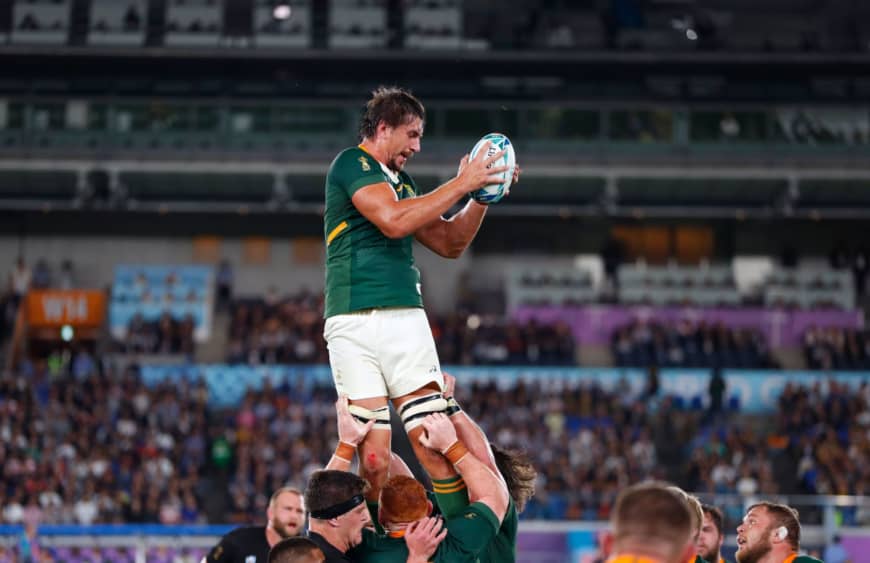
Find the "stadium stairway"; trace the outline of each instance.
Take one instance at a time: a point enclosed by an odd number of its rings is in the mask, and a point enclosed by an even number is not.
[[[777,362],[778,362],[782,369],[802,370],[807,368],[802,349],[798,347],[792,348],[781,348],[772,350],[771,352]]]
[[[231,320],[229,311],[216,308],[213,317],[213,324],[211,332],[211,336],[208,341],[197,346],[195,355],[197,363],[222,363],[226,360],[229,328]]]

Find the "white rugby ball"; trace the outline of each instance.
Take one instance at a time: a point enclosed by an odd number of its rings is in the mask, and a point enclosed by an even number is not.
[[[515,151],[511,142],[506,136],[500,133],[489,133],[481,138],[473,147],[470,154],[470,160],[478,159],[478,154],[487,142],[491,143],[485,155],[479,155],[480,158],[488,158],[501,151],[505,151],[502,156],[489,166],[508,166],[507,170],[499,174],[502,179],[501,183],[488,185],[471,193],[471,197],[483,204],[496,203],[509,194],[516,163]]]

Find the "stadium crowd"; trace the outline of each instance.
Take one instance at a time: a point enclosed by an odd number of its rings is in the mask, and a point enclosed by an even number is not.
[[[182,354],[192,359],[195,349],[195,343],[194,338],[195,324],[191,314],[177,321],[169,312],[164,312],[158,320],[148,321],[140,314],[134,315],[127,328],[127,334],[119,346],[120,350],[126,353],[171,354]]]
[[[864,330],[848,330],[834,327],[820,328],[815,327],[806,331],[803,338],[803,348],[806,365],[811,369],[828,370],[870,370],[870,331]]]
[[[777,367],[760,330],[730,328],[722,324],[707,324],[684,320],[674,324],[666,324],[638,320],[615,331],[611,338],[611,346],[615,365],[625,367],[644,367],[653,365],[664,367],[772,368]]]
[[[248,300],[237,300],[232,308],[227,361],[231,363],[266,364],[293,363],[328,363],[326,344],[323,338],[322,297],[304,291],[282,299],[276,291],[269,291],[264,299]],[[576,365],[575,341],[569,327],[563,323],[544,325],[534,322],[520,324],[462,313],[448,316],[430,315],[430,322],[441,362],[445,364],[460,365],[484,364],[489,365]]]
[[[9,524],[35,520],[44,523],[147,522],[177,523],[258,521],[264,513],[269,493],[285,483],[303,486],[311,472],[325,465],[334,444],[322,436],[336,436],[332,386],[308,389],[289,383],[248,392],[239,406],[224,411],[209,407],[207,388],[201,384],[143,385],[135,365],[121,372],[81,350],[65,360],[27,364],[0,377],[0,448],[2,521]],[[539,493],[526,509],[525,518],[571,518],[589,520],[606,518],[617,491],[629,483],[650,477],[669,479],[691,490],[710,493],[776,494],[801,493],[864,494],[870,485],[870,385],[851,393],[834,383],[809,389],[790,385],[780,402],[779,413],[765,421],[769,432],[737,414],[710,416],[695,408],[678,409],[668,397],[633,392],[621,383],[609,391],[588,383],[559,380],[540,385],[517,384],[509,389],[497,389],[495,383],[460,384],[457,395],[460,402],[498,444],[529,449],[540,472]],[[845,521],[863,521],[868,515],[844,513]]]

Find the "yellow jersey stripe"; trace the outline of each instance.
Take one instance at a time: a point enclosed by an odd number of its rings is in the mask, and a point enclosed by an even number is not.
[[[333,229],[327,236],[326,245],[329,246],[334,239],[344,230],[348,227],[347,221],[343,221]]]
[[[438,494],[447,494],[457,492],[466,489],[467,487],[464,482],[461,484],[445,488],[443,487],[433,487],[433,491]]]

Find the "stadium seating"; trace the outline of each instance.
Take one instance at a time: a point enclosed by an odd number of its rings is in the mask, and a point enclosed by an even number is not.
[[[619,268],[619,298],[622,303],[637,304],[643,303],[656,305],[685,304],[704,306],[738,305],[741,301],[730,266],[720,265],[705,267],[695,267],[671,266],[663,267],[639,265],[626,265]]]
[[[218,46],[222,37],[223,21],[222,4],[216,0],[168,0],[166,16],[167,26],[164,40],[167,46]]]
[[[685,320],[671,325],[654,322],[637,322],[617,330],[612,339],[612,352],[616,366],[710,367],[763,368],[774,367],[774,362],[770,356],[768,346],[759,330],[734,329],[719,325],[706,325]]]
[[[312,18],[312,7],[309,1],[292,2],[290,17],[285,19],[275,19],[273,11],[274,2],[270,0],[257,0],[254,5],[254,44],[258,47],[280,47],[307,48],[311,46],[312,40],[311,22]]]
[[[11,43],[18,44],[55,45],[64,44],[68,38],[72,0],[15,0],[13,4],[13,29],[11,33]]]
[[[855,308],[855,293],[853,277],[851,272],[816,266],[812,268],[786,269],[779,269],[773,272],[768,279],[764,291],[764,301],[766,306],[781,306],[805,308],[805,309],[831,307],[849,310]]]
[[[463,16],[461,3],[455,0],[416,0],[406,4],[404,23],[404,47],[411,49],[456,49],[463,45],[463,33],[462,24]]]
[[[511,311],[522,305],[574,305],[595,302],[600,294],[593,281],[591,272],[584,269],[568,268],[560,270],[549,268],[538,270],[531,268],[517,268],[510,273],[506,282],[507,310]]]
[[[726,371],[722,374],[729,383],[718,412],[707,390],[708,371],[662,370],[654,381],[642,370],[579,370],[575,368],[448,368],[461,382],[456,398],[496,443],[528,450],[541,476],[538,493],[523,518],[600,520],[613,502],[615,483],[669,473],[677,483],[700,493],[732,494],[749,487],[758,494],[835,492],[852,495],[862,487],[862,464],[845,464],[832,474],[830,464],[852,446],[866,447],[866,435],[855,431],[866,417],[868,388],[863,375]],[[23,410],[15,417],[25,425],[44,424],[48,431],[26,450],[3,437],[10,456],[4,466],[4,523],[20,523],[26,499],[23,493],[35,471],[46,485],[35,499],[45,523],[76,523],[84,513],[73,508],[76,502],[96,502],[95,522],[203,522],[208,498],[226,497],[225,512],[209,515],[225,522],[252,522],[262,517],[269,492],[284,483],[302,485],[308,472],[326,462],[333,444],[322,436],[335,436],[333,387],[329,367],[154,366],[115,372],[110,362],[91,362],[89,370],[73,376],[62,367],[36,394],[43,407]],[[92,501],[77,495],[59,495],[61,482],[67,492],[81,490],[103,469],[112,475],[112,487],[99,486]],[[230,462],[214,445],[224,439],[236,466],[248,469],[230,475],[227,489],[208,488]],[[11,374],[0,375],[0,396],[24,405],[31,390],[17,387]],[[733,397],[738,397],[758,420],[767,421],[766,432],[747,431]],[[24,463],[57,434],[57,447],[44,450],[43,463]],[[91,557],[79,548],[57,546],[57,557]],[[60,472],[65,463],[79,463],[87,471]],[[856,523],[867,515],[843,511],[846,521]],[[106,408],[106,418],[82,415]],[[770,450],[768,442],[790,445],[787,449]],[[781,464],[779,458],[793,454],[803,457]],[[816,524],[818,516],[807,515],[806,524]],[[822,403],[839,406],[818,410],[814,405]]]
[[[176,321],[191,319],[194,326],[194,338],[198,341],[206,340],[211,330],[211,322],[214,297],[214,278],[212,268],[203,266],[177,266],[123,265],[117,267],[112,290],[109,318],[109,324],[112,335],[118,341],[125,341],[132,322],[155,322],[167,313]]]
[[[144,44],[146,30],[147,2],[143,0],[92,0],[88,38],[88,43],[92,45],[117,45],[140,46]]]
[[[576,344],[570,329],[565,323],[512,322],[502,316],[482,316],[465,313],[445,316],[433,315],[428,316],[442,363],[488,365],[577,365]],[[322,302],[319,297],[303,292],[297,295],[285,296],[271,295],[265,299],[240,299],[233,305],[226,359],[231,364],[274,365],[328,363],[328,357],[323,334]]]
[[[330,0],[329,13],[329,47],[341,49],[370,48],[384,48],[387,43],[387,13],[382,0]]]

